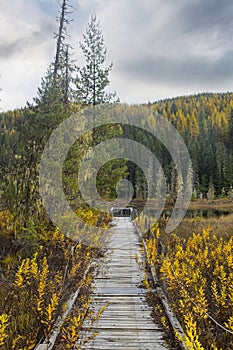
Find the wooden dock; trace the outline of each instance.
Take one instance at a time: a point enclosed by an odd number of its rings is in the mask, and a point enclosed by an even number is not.
[[[138,241],[138,235],[134,226],[128,217],[115,218],[109,243],[109,254],[107,254],[105,263],[102,267],[95,281],[95,287],[92,306],[96,312],[104,305],[108,304],[107,308],[103,313],[100,318],[92,327],[92,331],[99,334],[95,338],[85,345],[84,349],[99,350],[107,350],[121,349],[134,350],[138,349],[145,350],[159,350],[168,349],[165,342],[163,330],[153,320],[151,314],[152,310],[147,303],[146,296],[146,291],[142,286],[144,274],[135,259],[136,253],[141,261],[142,259],[140,245]],[[88,322],[84,327],[85,334],[85,327],[89,327]]]

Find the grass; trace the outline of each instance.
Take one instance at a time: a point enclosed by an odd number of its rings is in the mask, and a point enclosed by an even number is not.
[[[203,199],[201,200],[199,199],[191,202],[189,208],[190,210],[203,209],[213,209],[220,210],[224,211],[224,210],[233,212],[233,200],[228,198],[218,198],[220,199],[211,200]]]
[[[222,215],[219,216],[201,217],[198,216],[194,218],[184,218],[180,225],[175,229],[173,233],[182,238],[189,238],[193,232],[198,233],[202,233],[203,229],[210,228],[216,234],[220,236],[227,237],[233,234],[233,201],[225,199],[219,199],[214,201],[200,200],[190,203],[189,210],[206,210],[221,211]],[[170,235],[165,233],[164,229],[169,218],[161,220],[160,224],[162,229],[161,230],[162,237],[165,241],[169,240]],[[224,216],[224,211],[226,213]]]
[[[193,232],[199,233],[197,232],[202,232],[202,230],[210,227],[215,233],[222,236],[223,235],[232,235],[233,233],[233,212],[232,214],[226,215],[222,215],[218,217],[201,218],[199,217],[194,218],[190,219],[186,218],[183,221],[175,231],[177,235],[185,237],[189,236]]]

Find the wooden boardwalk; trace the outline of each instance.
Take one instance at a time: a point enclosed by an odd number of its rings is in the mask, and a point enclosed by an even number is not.
[[[107,350],[121,349],[134,350],[138,349],[145,350],[159,350],[168,349],[164,340],[164,334],[159,325],[155,324],[151,316],[151,309],[148,305],[146,299],[146,293],[145,289],[141,288],[144,276],[144,272],[140,268],[135,259],[136,253],[141,261],[141,255],[140,246],[138,242],[138,236],[132,222],[127,218],[115,218],[109,245],[109,253],[106,258],[106,262],[101,269],[95,281],[95,288],[92,306],[95,311],[99,310],[102,306],[108,304],[106,311],[104,311],[99,320],[92,326],[92,330],[98,334],[95,338],[85,345],[84,349],[99,350]],[[88,327],[87,323],[84,327]]]

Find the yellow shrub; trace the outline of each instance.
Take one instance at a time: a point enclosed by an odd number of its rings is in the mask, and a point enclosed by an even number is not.
[[[176,313],[184,327],[187,329],[186,333],[187,337],[186,342],[190,349],[215,349],[219,348],[233,349],[233,336],[217,325],[208,315],[209,314],[221,325],[227,327],[230,332],[233,328],[233,237],[220,238],[212,232],[211,228],[202,230],[202,233],[193,233],[191,237],[186,240],[181,238],[176,235],[171,235],[168,244],[168,251],[166,255],[160,255],[160,259],[156,258],[156,239],[152,238],[147,239],[147,261],[154,266],[159,265],[163,285],[166,289],[174,307]],[[215,338],[214,334],[218,334]]]
[[[0,314],[0,346],[3,346],[5,343],[6,339],[7,339],[9,334],[7,329],[9,325],[10,316],[6,314],[2,314],[1,316]]]

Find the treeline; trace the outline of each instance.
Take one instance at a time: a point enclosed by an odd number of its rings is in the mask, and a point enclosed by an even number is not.
[[[222,94],[203,94],[166,100],[152,104],[151,108],[162,114],[166,118],[175,126],[182,136],[187,146],[192,160],[194,172],[194,182],[195,188],[194,193],[194,197],[208,196],[211,200],[215,195],[218,196],[232,195],[233,177],[233,93],[224,93]]]
[[[143,126],[146,125],[153,130],[156,128],[156,115],[157,113],[163,116],[178,130],[184,141],[190,154],[192,162],[192,176],[194,185],[193,198],[205,198],[212,199],[218,196],[233,196],[233,93],[219,93],[213,94],[209,93],[175,98],[147,104],[154,113],[148,113],[141,117],[142,128],[124,127],[124,135],[127,137],[142,143],[153,152],[161,164],[167,180],[167,192],[168,196],[175,198],[177,194],[176,188],[177,184],[176,166],[172,159],[170,154],[163,144],[154,137],[143,130]],[[128,162],[129,177],[135,188],[136,197],[146,197],[147,193],[147,187],[145,184],[145,177],[142,171],[133,163]]]

